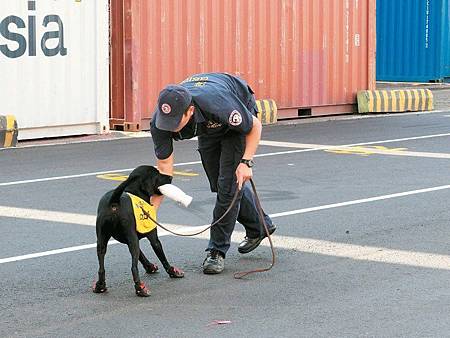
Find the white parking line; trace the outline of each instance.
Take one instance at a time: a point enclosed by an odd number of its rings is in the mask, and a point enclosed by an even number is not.
[[[319,206],[278,213],[272,214],[269,216],[274,217],[280,217],[293,215],[334,208],[347,206],[366,203],[378,201],[395,198],[413,195],[431,192],[442,190],[450,189],[450,185],[445,185],[441,186],[427,188],[397,193],[391,194],[372,197],[350,201]]]
[[[408,251],[394,250],[387,248],[372,247],[293,237],[281,236],[275,236],[277,248],[294,249],[299,251],[353,259],[414,266],[450,270],[450,256]],[[91,215],[76,214],[30,209],[13,208],[1,206],[0,211],[0,216],[51,221],[55,222],[72,223],[91,226],[95,226],[95,216]],[[441,190],[450,189],[450,185],[439,186],[408,191],[337,203],[271,214],[270,217],[275,218],[353,205],[437,191]],[[95,248],[96,243],[71,247],[0,259],[1,264],[80,250]],[[170,224],[172,229],[189,233],[200,228]],[[242,239],[245,233],[235,231],[232,238],[233,242],[239,242],[238,236]],[[209,233],[204,233],[195,237],[209,239]],[[160,236],[171,235],[164,231],[160,231]],[[115,241],[110,241],[109,245],[118,243]]]
[[[419,266],[442,269],[450,269],[449,256],[378,248],[292,237],[274,236],[277,240],[276,245],[281,248],[294,249],[301,251],[362,260],[378,261],[387,263]],[[95,226],[95,216],[91,215],[49,211],[44,210],[17,208],[0,206],[0,216],[28,219],[33,219],[74,224]],[[255,157],[263,157],[328,149],[366,145],[397,142],[411,140],[450,136],[449,133],[403,138],[333,146],[270,141],[261,141],[261,145],[292,148],[304,148],[306,149],[260,154]],[[328,209],[412,195],[447,189],[450,189],[450,184],[441,186],[403,192],[332,204],[283,212],[270,215],[272,218],[281,217]],[[6,258],[0,259],[0,264],[87,249],[96,248],[96,243],[89,244]],[[0,186],[5,186],[67,179],[99,175],[109,173],[130,171],[134,168],[123,169],[88,173],[0,183]],[[188,232],[199,227],[170,226],[182,229]],[[175,164],[177,166],[200,164],[200,161]],[[201,234],[198,238],[208,238],[209,234]],[[232,237],[244,235],[239,232],[235,232]],[[160,236],[170,235],[161,231]],[[114,240],[108,244],[117,244]]]
[[[443,134],[438,134],[419,136],[404,138],[386,140],[374,141],[350,144],[342,145],[322,145],[306,144],[286,142],[270,141],[261,140],[260,144],[270,146],[290,148],[303,148],[301,149],[270,153],[256,154],[255,157],[265,157],[289,154],[307,152],[321,150],[327,150],[340,148],[376,144],[381,144],[413,140],[450,136],[450,133],[441,133]],[[101,175],[109,173],[124,172],[133,170],[135,168],[127,168],[125,169],[117,169],[106,171],[93,172],[80,174],[60,176],[53,177],[32,179],[0,183],[0,186],[8,186],[33,183],[77,178],[84,177]],[[201,161],[193,161],[191,162],[187,162],[175,164],[173,166],[179,166],[201,164]]]
[[[70,252],[77,251],[94,248],[96,247],[96,243],[92,244],[90,244],[77,246],[69,247],[42,252],[40,252],[29,254],[19,256],[11,257],[0,259],[0,264],[25,260],[35,258],[43,257],[53,255]],[[114,240],[110,240],[108,244],[109,245],[113,244],[117,244],[118,242]]]
[[[274,245],[277,249],[294,250],[299,252],[352,259],[360,261],[402,265],[425,268],[445,270],[450,270],[450,256],[430,253],[391,249],[390,248],[359,245],[306,238],[291,237],[274,235],[272,237]],[[95,248],[97,243],[71,247],[25,255],[0,259],[0,264],[53,255]],[[232,237],[232,243],[239,243],[246,233],[240,231],[234,231]],[[205,233],[195,236],[195,238],[208,239],[210,234]],[[119,243],[114,240],[110,240],[108,245],[113,245]],[[264,240],[261,245],[268,247],[269,245],[268,241]],[[159,236],[170,235],[172,234],[162,234]],[[195,228],[189,227],[191,231]]]
[[[278,236],[274,235],[274,246],[289,250],[295,250],[301,252],[306,253],[345,258],[361,261],[403,265],[416,267],[446,270],[450,270],[450,256],[423,252],[419,252],[404,250],[398,250],[382,247],[377,247],[336,242],[313,239]],[[268,246],[267,242],[262,245]]]
[[[436,134],[419,136],[403,138],[383,140],[379,141],[374,141],[358,143],[343,145],[326,145],[308,144],[288,142],[270,141],[261,140],[260,145],[276,146],[280,147],[295,148],[311,148],[314,150],[328,150],[332,148],[336,148],[357,146],[377,144],[382,144],[413,140],[425,139],[450,136],[450,133],[443,133],[439,134]]]
[[[0,183],[0,186],[7,186],[24,184],[40,182],[49,181],[68,179],[93,176],[102,175],[110,173],[124,172],[131,171],[135,168],[127,168],[125,169],[117,169],[106,171],[102,171],[70,175],[60,176],[44,178],[24,180],[19,181],[7,182]],[[195,164],[200,164],[202,161],[192,161],[194,162],[189,162],[174,164],[174,166],[179,166]]]
[[[31,219],[35,220],[73,224],[86,225],[95,226],[96,216],[92,215],[75,213],[61,212],[46,210],[32,209],[13,207],[0,206],[0,217],[7,217],[23,219]]]
[[[381,149],[358,146],[342,146],[324,145],[314,144],[294,143],[288,142],[266,141],[262,141],[261,144],[269,146],[282,147],[297,148],[314,150],[339,151],[345,151],[349,153],[353,152],[358,153],[364,152],[368,154],[377,154],[393,156],[397,156],[420,157],[429,158],[450,159],[450,153],[419,152],[409,151],[404,150],[386,149]]]

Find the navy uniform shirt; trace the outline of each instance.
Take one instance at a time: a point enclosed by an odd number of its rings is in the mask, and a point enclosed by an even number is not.
[[[228,74],[222,73],[205,73],[191,76],[184,80],[180,85],[188,89],[192,96],[195,109],[193,117],[187,125],[178,133],[157,129],[153,120],[151,122],[151,132],[154,144],[156,157],[161,160],[169,157],[173,151],[173,139],[178,140],[191,138],[195,136],[205,137],[220,136],[231,130],[244,134],[248,134],[252,128],[253,122],[253,116],[256,116],[255,101],[252,90],[244,80]]]

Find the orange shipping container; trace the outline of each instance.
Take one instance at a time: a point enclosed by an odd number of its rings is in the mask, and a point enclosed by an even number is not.
[[[238,75],[246,79],[255,91],[257,98],[273,98],[279,107],[279,117],[314,116],[352,111],[357,90],[375,89],[375,0],[137,0],[111,0],[112,43],[111,58],[111,124],[130,130],[146,129],[160,90],[169,83],[178,83],[191,74],[202,72],[226,72]]]

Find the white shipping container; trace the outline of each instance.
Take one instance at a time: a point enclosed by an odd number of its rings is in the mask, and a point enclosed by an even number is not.
[[[16,0],[10,1],[0,0],[0,115],[16,115],[19,128],[19,139],[24,139],[100,133],[109,130],[109,9],[108,0]]]

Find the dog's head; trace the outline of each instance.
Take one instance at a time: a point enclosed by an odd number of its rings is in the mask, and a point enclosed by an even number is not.
[[[146,165],[141,165],[133,170],[130,174],[128,179],[130,182],[126,189],[126,191],[136,194],[141,194],[145,196],[157,195],[161,195],[161,194],[158,188],[162,185],[166,184],[170,184],[172,181],[172,176],[161,174],[158,169],[152,166]]]

